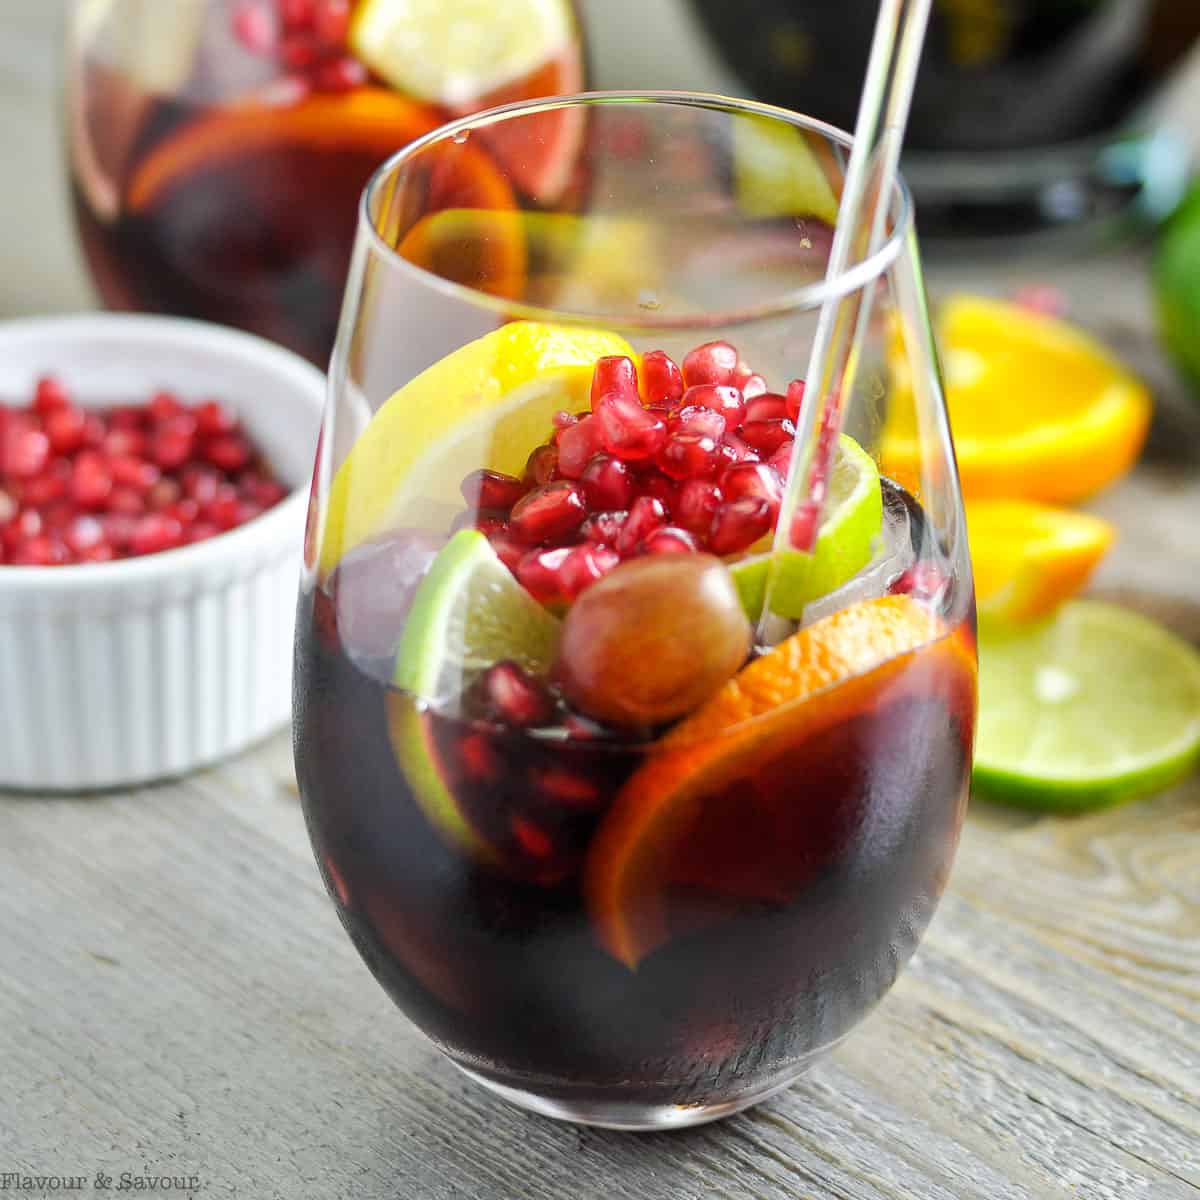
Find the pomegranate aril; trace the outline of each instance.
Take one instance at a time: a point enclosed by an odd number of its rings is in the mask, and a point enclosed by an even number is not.
[[[489,668],[483,675],[483,689],[492,712],[505,723],[519,727],[525,727],[545,724],[553,717],[555,703],[546,688],[513,661],[502,661]]]
[[[132,458],[144,458],[147,442],[145,435],[138,430],[122,427],[111,427],[104,436],[100,449],[111,458],[123,457]]]
[[[493,533],[505,532],[507,528],[507,511],[467,509],[457,515],[451,523],[451,531],[456,532],[462,529],[474,528],[488,536]]]
[[[197,431],[205,436],[215,436],[235,432],[239,424],[237,417],[216,400],[211,400],[198,405],[194,410]]]
[[[556,431],[560,431],[578,422],[582,417],[565,410],[557,410],[552,417],[552,424]],[[589,415],[585,412],[584,416]]]
[[[819,515],[819,505],[812,501],[805,501],[798,505],[793,517],[789,535],[791,544],[796,550],[810,551],[814,543]]]
[[[794,422],[798,422],[800,413],[804,400],[806,388],[805,381],[801,380],[794,380],[789,383],[786,394],[786,405],[788,417]]]
[[[127,405],[115,407],[107,411],[108,422],[111,430],[132,431],[139,431],[146,427],[149,421],[149,413],[147,409],[140,406]]]
[[[0,526],[5,525],[15,514],[17,510],[17,506],[16,502],[8,491],[0,488]]]
[[[773,516],[770,504],[766,500],[756,497],[748,496],[743,498],[722,503],[714,515],[708,534],[708,546],[713,553],[721,556],[739,553],[747,549],[767,533],[772,526]]]
[[[42,514],[34,509],[22,509],[5,531],[5,538],[11,547],[21,542],[35,538],[43,533],[44,525]]]
[[[339,48],[344,44],[349,27],[350,17],[350,0],[317,0],[314,10],[312,21],[313,29],[318,39],[330,48]]]
[[[200,506],[196,501],[188,498],[183,498],[165,507],[162,511],[164,515],[174,518],[186,527],[191,525],[199,518]]]
[[[275,479],[267,478],[257,474],[247,473],[240,477],[238,484],[239,492],[246,498],[268,508],[282,501],[287,496],[287,489]]]
[[[566,481],[556,481],[526,494],[513,508],[510,515],[510,528],[517,537],[531,543],[544,542],[576,531],[588,513],[582,489],[573,483]]]
[[[60,380],[52,376],[42,376],[36,383],[33,406],[36,412],[44,416],[58,409],[68,407],[71,403],[69,394]]]
[[[557,433],[558,463],[559,474],[568,479],[580,479],[593,456],[603,449],[604,442],[601,426],[595,417],[589,416],[561,430]]]
[[[182,488],[179,482],[172,478],[161,478],[147,491],[147,504],[150,509],[156,511],[162,510],[177,502],[182,497]]]
[[[40,535],[24,541],[13,550],[10,561],[15,565],[42,566],[61,565],[69,560],[69,551],[61,540],[47,535]]]
[[[723,341],[712,341],[695,348],[685,356],[681,372],[688,387],[700,384],[712,384],[725,385],[733,381],[739,361],[738,351],[730,344]]]
[[[75,458],[70,486],[70,496],[79,507],[86,510],[97,510],[104,506],[112,490],[113,480],[107,459],[97,451],[83,451]]]
[[[250,52],[257,55],[267,55],[273,50],[275,42],[275,25],[270,14],[261,0],[241,0],[233,12],[232,21],[232,28],[235,38]]]
[[[741,423],[744,413],[744,399],[740,390],[735,387],[713,384],[701,384],[687,388],[682,398],[682,407],[687,408],[697,406],[709,409],[721,414],[725,419],[727,429],[734,429]]]
[[[759,462],[759,456],[756,450],[736,434],[726,434],[723,440],[723,444],[736,462]]]
[[[947,576],[939,567],[931,563],[920,562],[906,570],[889,585],[888,591],[892,594],[908,594],[921,599],[937,599],[945,590],[948,583]]]
[[[211,464],[228,473],[236,472],[246,466],[253,456],[252,449],[245,439],[237,435],[224,435],[208,440],[203,448],[203,456]]]
[[[770,456],[785,442],[794,439],[795,427],[791,420],[786,419],[747,421],[741,426],[740,434],[743,440],[762,455]]]
[[[555,477],[558,465],[558,449],[550,445],[541,445],[534,449],[527,460],[524,476],[525,482],[531,487],[544,485],[552,481]]]
[[[185,408],[180,400],[173,392],[162,390],[153,395],[148,405],[148,411],[154,422],[161,423],[185,413]]]
[[[181,545],[185,542],[182,523],[164,513],[152,513],[139,519],[134,527],[130,541],[130,548],[135,555],[151,554],[161,552]]]
[[[641,372],[643,397],[647,405],[658,405],[673,406],[679,401],[685,391],[683,375],[678,365],[663,350],[656,350],[648,353],[642,357]]]
[[[609,511],[605,512],[593,512],[581,526],[581,533],[587,541],[600,545],[615,546],[622,527],[628,515],[627,511]]]
[[[513,815],[510,820],[510,827],[520,849],[531,857],[539,859],[551,858],[555,853],[555,846],[550,834],[527,818],[519,815]]]
[[[465,769],[467,775],[481,781],[485,781],[495,777],[500,767],[500,761],[487,735],[480,733],[472,733],[462,738],[458,744],[457,760]]]
[[[146,510],[146,502],[142,492],[127,486],[113,487],[105,506],[108,512],[123,514],[130,516],[141,516]]]
[[[770,505],[772,516],[777,514],[783,496],[783,480],[771,467],[763,463],[740,463],[728,468],[721,476],[720,485],[726,501],[733,501],[745,498],[761,499]]]
[[[221,474],[210,467],[198,464],[189,464],[184,470],[180,477],[185,494],[203,504],[210,502],[216,495],[223,480]]]
[[[598,454],[592,458],[583,472],[580,481],[589,509],[593,511],[620,510],[627,509],[634,496],[634,484],[630,469],[625,462],[604,454]]]
[[[216,525],[206,521],[197,521],[186,530],[186,540],[188,544],[192,544],[210,539],[221,532]]]
[[[51,463],[43,473],[25,482],[22,488],[22,501],[33,508],[43,508],[66,495],[72,474],[71,463],[65,459],[57,459]]]
[[[137,524],[136,516],[124,513],[110,512],[100,518],[106,540],[119,550],[127,549]]]
[[[598,359],[595,366],[591,383],[590,396],[592,411],[596,412],[600,401],[609,394],[621,395],[634,399],[638,398],[638,381],[636,368],[632,360],[626,356],[605,356]]]
[[[724,436],[727,426],[726,418],[721,412],[699,405],[695,405],[682,408],[672,414],[669,423],[670,433],[683,432],[704,434],[718,441]]]
[[[517,565],[528,551],[528,547],[515,539],[505,530],[497,530],[486,535],[493,550],[508,569],[515,574]]]
[[[618,554],[623,558],[629,557],[637,553],[642,542],[652,533],[666,524],[667,510],[661,501],[652,496],[642,495],[635,500],[618,536],[615,548]]]
[[[765,378],[755,372],[743,377],[739,372],[734,381],[741,390],[747,400],[766,394],[769,390]]]
[[[642,548],[644,553],[651,554],[695,553],[700,548],[696,539],[688,530],[672,526],[664,526],[651,534],[643,541]]]
[[[703,434],[680,432],[671,436],[655,458],[661,471],[675,480],[697,478],[712,474],[719,465],[717,444],[712,437]]]
[[[156,465],[143,459],[127,456],[117,456],[109,459],[109,468],[114,484],[129,487],[139,491],[147,491],[158,482],[161,472]]]
[[[86,414],[81,410],[65,406],[48,412],[45,417],[44,430],[54,452],[60,454],[70,454],[80,448],[84,442],[86,427]]]
[[[303,72],[314,66],[320,55],[319,48],[315,37],[309,32],[288,33],[280,42],[279,57],[284,66],[293,71]]]
[[[746,423],[771,420],[781,420],[788,416],[786,397],[773,393],[766,393],[747,400],[744,413],[744,419]]]
[[[653,457],[665,442],[667,435],[666,424],[661,418],[647,411],[636,397],[615,393],[608,393],[600,398],[596,411],[605,447],[613,455],[626,461],[640,461]]]
[[[559,548],[534,550],[525,554],[518,563],[515,572],[516,578],[536,600],[545,605],[560,605],[567,601],[560,572],[563,561],[574,547],[557,547]]]
[[[788,438],[774,451],[768,460],[768,464],[780,475],[781,479],[786,479],[790,469],[794,445],[794,438]]]
[[[2,461],[4,474],[19,479],[29,479],[42,473],[50,458],[51,444],[46,434],[36,429],[11,423],[5,434]]]
[[[241,501],[232,485],[221,484],[215,497],[202,508],[202,516],[223,531],[231,529],[239,523],[241,508]]]
[[[308,28],[313,22],[315,13],[315,0],[278,0],[277,6],[280,18],[285,28],[291,30]]]
[[[364,65],[356,59],[347,55],[342,55],[319,64],[311,79],[316,90],[324,92],[349,92],[364,85],[368,78],[368,73]]]
[[[677,502],[679,484],[675,480],[654,468],[639,478],[637,490],[641,495],[658,500],[663,506],[665,514],[669,518]]]
[[[469,506],[481,509],[509,510],[528,490],[523,482],[509,475],[485,469],[481,469],[472,472],[465,477],[460,487],[461,493]]]
[[[105,540],[104,528],[100,520],[89,516],[79,516],[72,521],[65,531],[65,541],[70,550],[77,555],[81,555]]]
[[[101,541],[95,545],[77,553],[77,559],[79,563],[95,563],[112,561],[117,557],[117,553],[112,546],[105,541]]]
[[[553,804],[573,809],[591,810],[602,804],[604,798],[601,790],[595,783],[584,776],[565,767],[551,766],[547,767],[532,767],[529,772],[531,784]]]
[[[697,535],[706,535],[711,525],[713,516],[723,499],[723,493],[717,485],[708,480],[695,479],[684,482],[679,491],[676,503],[672,511],[673,518],[677,525]]]
[[[152,439],[149,449],[149,454],[154,463],[164,471],[174,471],[190,460],[194,452],[195,440],[193,435],[184,431],[173,431],[168,429],[156,433]]]
[[[622,557],[612,548],[591,543],[585,543],[570,548],[558,568],[563,594],[570,600],[575,598],[587,587],[601,578],[620,563]]]

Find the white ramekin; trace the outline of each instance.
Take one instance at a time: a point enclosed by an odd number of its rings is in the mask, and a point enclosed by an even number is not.
[[[215,397],[235,411],[291,493],[281,504],[244,526],[194,546],[108,564],[56,567],[0,566],[0,788],[68,790],[126,786],[180,774],[238,751],[282,726],[289,716],[293,624],[308,488],[325,389],[324,374],[292,353],[252,336],[203,323],[162,317],[103,314],[0,322],[0,402],[28,404],[37,375],[53,372],[84,406],[144,402],[158,387],[173,390],[190,402]]]

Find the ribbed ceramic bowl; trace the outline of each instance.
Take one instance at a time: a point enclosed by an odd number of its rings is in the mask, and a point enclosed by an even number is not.
[[[23,320],[0,324],[0,403],[28,404],[37,375],[53,371],[85,407],[144,401],[158,388],[169,388],[190,401],[215,397],[239,414],[249,434],[291,490],[287,499],[247,525],[194,546],[106,564],[56,567],[0,566],[0,788],[71,790],[125,786],[179,774],[237,752],[286,723],[290,710],[291,642],[309,479],[325,390],[324,375],[292,353],[252,336],[201,323],[170,318],[111,314]]]

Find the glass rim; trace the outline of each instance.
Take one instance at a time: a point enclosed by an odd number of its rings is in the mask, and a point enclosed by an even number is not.
[[[849,150],[854,137],[832,124],[778,106],[713,93],[652,89],[579,92],[505,104],[447,122],[410,142],[387,158],[372,174],[359,198],[359,227],[367,233],[373,252],[400,270],[406,271],[441,293],[500,315],[560,324],[601,323],[626,329],[651,331],[746,325],[772,318],[816,310],[832,301],[838,301],[882,278],[897,261],[913,225],[913,202],[906,182],[897,175],[892,198],[892,231],[877,251],[853,263],[832,280],[824,278],[747,308],[672,316],[643,311],[624,313],[575,312],[508,299],[444,278],[404,258],[382,234],[372,214],[373,201],[399,169],[430,146],[467,132],[518,116],[563,108],[626,104],[666,105],[762,116],[816,133]]]

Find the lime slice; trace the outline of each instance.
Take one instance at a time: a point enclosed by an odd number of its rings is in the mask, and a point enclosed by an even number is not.
[[[806,605],[840,587],[872,561],[882,530],[883,515],[880,479],[876,463],[853,438],[841,434],[820,528],[813,553],[788,552],[781,556],[773,592],[773,609],[778,615],[794,620],[801,620]],[[729,564],[746,613],[753,621],[760,615],[763,605],[770,555],[759,555]]]
[[[780,216],[811,217],[831,225],[836,223],[839,203],[820,155],[829,153],[825,145],[811,142],[804,131],[781,120],[755,115],[738,115],[733,122],[733,161],[735,194],[740,211],[746,216],[765,218]]]
[[[494,552],[485,536],[473,528],[459,531],[437,555],[416,593],[398,648],[394,684],[424,701],[440,701],[462,692],[464,676],[470,676],[499,661],[509,658],[534,674],[544,674],[552,663],[558,643],[559,623],[516,580]]]
[[[354,53],[383,79],[402,92],[423,100],[452,107],[465,105],[487,93],[532,73],[567,46],[574,32],[569,0],[399,0],[365,0],[359,7],[349,33],[349,44]]]
[[[1169,353],[1200,396],[1200,325],[1200,183],[1193,185],[1191,192],[1165,227],[1156,252],[1153,276],[1161,337]]]
[[[489,858],[494,853],[465,816],[442,774],[423,703],[462,693],[465,679],[501,660],[513,660],[533,673],[544,674],[553,660],[559,639],[559,623],[519,585],[478,530],[460,530],[441,551],[418,589],[399,645],[393,681],[400,692],[389,694],[387,705],[390,738],[396,758],[412,789],[417,803],[432,824],[449,842],[478,857]]]
[[[1165,787],[1183,777],[1200,757],[1200,654],[1186,642],[1137,614],[1104,603],[1075,601],[1062,607],[1053,621],[1022,631],[982,630],[979,644],[981,712],[973,781],[981,792],[1020,806],[1042,810],[1083,810],[1127,800]]]
[[[401,493],[406,477],[429,446],[479,416],[481,429],[490,429],[487,414],[498,410],[517,412],[528,406],[529,426],[522,423],[509,440],[505,427],[492,434],[492,454],[478,456],[456,475],[443,480],[439,496],[455,490],[467,470],[482,466],[519,475],[530,448],[542,441],[555,408],[586,408],[595,360],[603,355],[634,355],[630,345],[616,333],[515,320],[463,346],[413,378],[380,407],[335,474],[324,515],[320,563],[322,574],[333,570],[344,553],[401,518],[412,525],[414,515],[404,512],[405,497],[415,494],[411,487]]]

